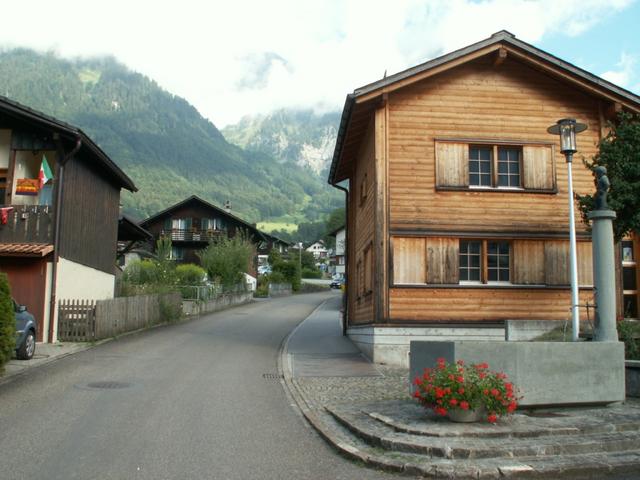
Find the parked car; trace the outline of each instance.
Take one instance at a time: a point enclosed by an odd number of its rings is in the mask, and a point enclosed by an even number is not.
[[[258,267],[258,273],[259,275],[270,274],[272,271],[271,266],[267,265],[263,265]]]
[[[340,278],[342,279],[337,280],[333,280],[330,284],[330,288],[335,289],[340,289],[344,283],[344,279]]]
[[[34,316],[28,312],[26,306],[20,305],[12,299],[14,308],[16,324],[16,358],[23,360],[28,360],[32,358],[35,352],[36,342],[36,324]]]

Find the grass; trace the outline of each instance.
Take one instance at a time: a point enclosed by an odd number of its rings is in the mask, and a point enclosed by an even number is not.
[[[271,232],[275,230],[284,230],[290,233],[297,231],[298,225],[294,223],[278,222],[260,222],[257,224],[257,228],[266,232]]]

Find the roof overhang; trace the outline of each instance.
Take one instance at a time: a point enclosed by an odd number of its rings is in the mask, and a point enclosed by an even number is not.
[[[373,110],[384,102],[388,94],[481,57],[497,52],[528,64],[535,68],[604,100],[617,104],[631,111],[640,112],[640,97],[631,92],[516,38],[513,34],[503,30],[486,39],[364,86],[347,95],[342,115],[328,181],[333,185],[349,178],[351,165],[349,160],[355,156],[372,117]]]
[[[54,248],[52,244],[28,243],[0,243],[0,257],[27,257],[40,258],[44,257],[50,253],[53,252]]]

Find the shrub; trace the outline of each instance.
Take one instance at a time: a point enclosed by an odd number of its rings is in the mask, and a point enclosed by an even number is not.
[[[204,269],[197,265],[193,264],[180,264],[175,269],[176,284],[180,285],[197,286],[205,284],[206,272]]]
[[[304,267],[302,270],[301,274],[302,278],[304,278],[317,279],[322,278],[322,273],[320,270],[313,268],[315,269],[309,269],[311,268]]]
[[[447,364],[443,358],[439,358],[435,369],[425,369],[424,374],[415,378],[413,383],[416,387],[414,397],[426,408],[430,408],[437,414],[445,416],[450,410],[460,409],[465,410],[476,410],[483,407],[487,413],[487,421],[493,423],[497,421],[498,416],[512,413],[517,407],[517,400],[515,388],[507,379],[506,374],[490,371],[486,363],[467,366],[461,359],[455,364]]]
[[[625,358],[629,360],[640,360],[640,323],[636,321],[623,320],[619,322],[617,326],[618,330],[618,336],[620,341],[624,342],[625,346]]]
[[[300,288],[300,269],[297,261],[289,260],[286,261],[282,261],[277,263],[272,266],[272,275],[275,273],[280,273],[284,279],[284,282],[292,284],[292,290],[297,292]]]
[[[16,329],[15,316],[8,279],[5,273],[0,273],[0,372],[4,371],[4,365],[12,356],[15,349]]]
[[[228,289],[244,282],[243,274],[247,271],[253,252],[253,245],[247,240],[245,235],[238,235],[233,238],[224,237],[216,240],[203,250],[198,255],[210,279],[214,279],[224,287]]]
[[[159,283],[161,278],[160,267],[158,263],[152,260],[145,259],[143,260],[136,260],[127,265],[123,273],[123,280],[129,283],[136,285],[152,284]]]

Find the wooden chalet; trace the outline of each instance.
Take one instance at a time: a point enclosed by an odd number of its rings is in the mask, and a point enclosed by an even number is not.
[[[149,231],[153,237],[153,249],[158,239],[162,237],[170,238],[172,242],[172,259],[179,263],[190,263],[201,264],[197,252],[207,247],[210,242],[222,236],[231,238],[243,232],[255,246],[257,253],[263,250],[270,251],[269,246],[278,240],[260,231],[253,225],[246,222],[227,211],[194,195],[142,221],[139,225]],[[246,272],[255,277],[257,273],[257,257]]]
[[[346,325],[348,334],[375,361],[406,365],[409,339],[503,339],[505,320],[566,320],[570,318],[568,195],[565,157],[559,151],[558,138],[547,133],[547,128],[561,118],[575,118],[588,125],[588,130],[578,136],[578,152],[573,166],[575,191],[582,194],[595,191],[592,174],[579,160],[595,156],[598,143],[607,133],[606,123],[622,110],[640,112],[640,97],[501,31],[482,41],[355,90],[346,100],[328,182],[341,188],[348,182],[347,300]],[[632,239],[623,244],[625,284],[620,283],[620,310],[637,317],[638,243]],[[590,233],[577,218],[580,304],[593,303]],[[581,308],[582,320],[587,320],[587,308]]]
[[[133,192],[137,190],[132,181],[84,132],[77,128],[0,96],[0,270],[8,274],[13,297],[35,315],[38,328],[37,341],[55,341],[57,333],[57,301],[66,299],[97,300],[113,297],[120,194],[122,188]],[[46,163],[47,173],[41,182],[38,174]]]

